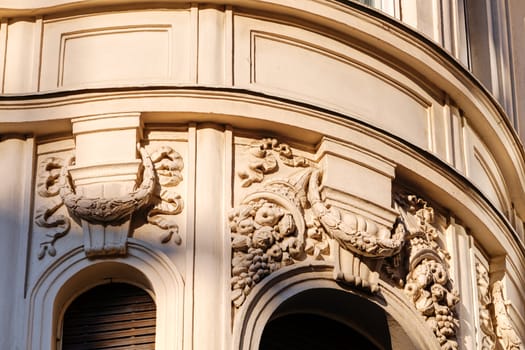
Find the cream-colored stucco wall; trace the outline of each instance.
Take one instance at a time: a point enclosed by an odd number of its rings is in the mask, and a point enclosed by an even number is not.
[[[522,112],[519,103],[499,106],[503,95],[492,95],[470,72],[466,33],[461,31],[466,4],[459,2],[382,2],[383,13],[357,4],[324,0],[199,2],[54,1],[42,3],[9,1],[0,4],[0,179],[0,234],[4,237],[0,266],[0,349],[54,349],[60,346],[61,317],[69,302],[83,291],[110,278],[135,283],[155,295],[157,306],[157,349],[256,349],[265,323],[284,300],[309,288],[348,289],[381,305],[391,322],[393,348],[443,348],[456,341],[460,349],[476,349],[489,337],[482,317],[487,309],[501,344],[525,337],[524,251],[525,187],[525,158],[522,143],[511,121]],[[384,271],[392,256],[381,253],[358,253],[341,238],[363,233],[383,244],[394,237],[400,221],[411,235],[427,230],[436,234],[425,243],[448,276],[443,285],[452,299],[457,290],[460,301],[446,306],[460,325],[444,340],[434,336],[421,310],[418,300]],[[301,257],[292,257],[245,291],[240,300],[235,268],[247,253],[235,244],[256,244],[251,233],[238,233],[243,208],[269,202],[279,208],[279,218],[291,218],[296,239],[305,239]],[[511,2],[512,55],[521,49],[518,38],[521,5]],[[512,56],[514,74],[506,75],[519,102],[522,62]],[[416,213],[433,213],[433,220],[421,218],[402,204],[407,192],[420,198]],[[421,261],[415,259],[410,271],[399,271],[402,284],[410,284]],[[481,271],[490,276],[488,291],[479,286]],[[367,226],[358,230],[347,222],[353,218]],[[382,263],[354,271],[351,264],[370,265],[370,261]],[[391,253],[409,262],[410,254],[397,251]],[[413,244],[408,232],[400,245]],[[506,320],[510,330],[501,331]],[[257,222],[254,231],[266,226]],[[500,296],[495,286],[504,286]],[[506,306],[496,301],[501,295]]]

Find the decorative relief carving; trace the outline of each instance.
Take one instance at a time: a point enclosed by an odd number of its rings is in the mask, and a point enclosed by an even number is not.
[[[162,243],[169,242],[174,235],[174,240],[177,244],[181,244],[181,238],[178,232],[178,227],[172,216],[181,213],[183,208],[182,198],[172,189],[182,181],[181,171],[183,167],[182,157],[170,147],[162,146],[149,156],[144,148],[139,148],[142,160],[143,171],[141,177],[141,183],[135,190],[123,196],[110,198],[98,197],[90,197],[77,193],[67,167],[73,163],[74,157],[67,162],[62,159],[55,157],[46,158],[41,164],[38,171],[37,192],[39,196],[47,198],[46,205],[36,209],[35,222],[38,226],[52,229],[51,233],[46,234],[50,239],[42,242],[38,258],[42,259],[46,252],[53,257],[57,253],[54,244],[56,240],[64,236],[70,228],[70,219],[64,215],[56,214],[57,210],[65,204],[71,216],[80,219],[86,235],[93,236],[104,235],[112,235],[104,238],[92,237],[84,243],[87,256],[123,254],[125,251],[130,221],[135,213],[142,208],[152,207],[147,211],[147,221],[167,231],[161,238]],[[86,242],[102,242],[86,247]]]
[[[254,183],[259,183],[263,181],[265,175],[278,171],[279,164],[274,154],[277,154],[281,162],[285,165],[292,167],[307,167],[313,164],[308,160],[306,158],[294,155],[289,145],[283,143],[279,143],[278,140],[267,138],[253,143],[250,148],[249,152],[253,158],[249,163],[247,169],[238,172],[239,177],[242,179],[242,187],[248,187]]]
[[[379,291],[379,278],[381,271],[394,278],[433,331],[443,349],[458,349],[456,334],[459,323],[454,308],[460,299],[449,276],[448,253],[439,241],[439,233],[434,224],[434,210],[424,200],[412,195],[399,194],[395,201],[400,214],[394,226],[387,227],[359,214],[332,207],[321,198],[320,183],[322,173],[315,163],[305,158],[294,156],[290,148],[273,139],[265,139],[252,145],[251,152],[255,159],[246,170],[238,172],[244,188],[264,180],[265,175],[278,171],[281,165],[308,168],[287,179],[271,180],[244,198],[240,205],[234,208],[229,215],[232,245],[232,299],[234,307],[240,307],[253,287],[262,279],[282,267],[307,259],[334,259],[334,278],[372,292]],[[316,241],[308,243],[314,236]]]
[[[458,349],[458,344],[455,339],[459,323],[455,311],[455,305],[459,302],[459,297],[448,274],[448,266],[446,261],[449,257],[448,253],[437,242],[438,232],[433,225],[434,217],[434,210],[422,199],[412,195],[399,195],[396,199],[396,204],[401,214],[401,223],[406,230],[408,269],[404,285],[404,292],[414,304],[415,308],[421,313],[441,344],[441,349]]]
[[[496,343],[496,336],[490,310],[492,303],[492,299],[490,291],[490,284],[488,271],[483,265],[478,262],[476,264],[476,270],[477,284],[479,308],[479,318],[481,334],[481,350],[491,350],[495,349]]]
[[[492,286],[492,300],[494,323],[498,342],[503,350],[519,350],[521,347],[521,342],[520,338],[514,329],[507,310],[509,303],[504,297],[503,290],[503,285],[501,281],[495,281]]]
[[[231,230],[232,252],[232,302],[235,307],[240,307],[251,290],[261,279],[282,267],[308,259],[326,259],[331,252],[334,260],[334,275],[336,279],[376,293],[379,288],[379,271],[383,258],[398,254],[404,244],[404,232],[398,230],[392,235],[389,228],[379,225],[360,215],[341,211],[331,207],[321,200],[319,184],[321,173],[315,163],[303,157],[294,156],[290,148],[274,139],[265,139],[252,145],[252,154],[259,158],[249,166],[249,170],[238,173],[245,188],[264,179],[264,175],[278,170],[280,165],[308,168],[286,179],[271,180],[244,198],[240,204],[230,212],[229,219]],[[278,160],[272,152],[277,152],[280,156]]]
[[[167,146],[162,146],[152,153],[150,157],[153,163],[158,179],[152,201],[154,206],[150,209],[147,215],[147,221],[151,224],[155,225],[166,231],[161,240],[162,243],[168,243],[173,237],[175,244],[180,244],[182,240],[180,235],[178,226],[172,216],[182,213],[183,207],[183,201],[181,197],[173,188],[179,184],[182,180],[183,159],[175,150]]]
[[[338,209],[328,206],[320,200],[319,181],[320,171],[314,170],[310,178],[308,192],[308,198],[314,217],[321,225],[325,231],[343,250],[336,252],[336,268],[335,273],[336,279],[347,282],[374,292],[379,290],[379,271],[383,258],[390,257],[398,254],[403,246],[404,242],[404,231],[395,231],[392,235],[391,230],[359,215],[352,213],[341,213]]]
[[[140,147],[140,151],[144,167],[143,180],[139,187],[134,191],[122,197],[112,198],[103,198],[99,197],[93,198],[86,197],[76,193],[72,186],[67,167],[62,167],[62,173],[63,185],[60,190],[60,194],[69,210],[73,215],[90,223],[106,225],[120,223],[131,219],[131,215],[137,210],[145,206],[149,201],[155,186],[155,175],[153,165],[151,160],[144,149]]]
[[[46,199],[44,205],[37,207],[35,215],[35,224],[40,227],[47,229],[46,235],[47,239],[40,243],[40,249],[38,253],[38,258],[41,259],[45,256],[46,252],[51,256],[56,256],[56,249],[54,246],[55,241],[67,234],[70,228],[70,220],[64,215],[56,213],[62,207],[64,203],[62,199],[59,195],[60,187],[60,178],[61,170],[64,165],[64,160],[58,157],[48,157],[41,162],[38,171],[38,177],[36,185],[37,194],[41,197]]]
[[[240,307],[254,285],[266,276],[284,266],[290,265],[305,259],[308,254],[320,260],[323,253],[327,253],[328,245],[322,233],[313,232],[313,224],[307,225],[304,218],[305,198],[305,188],[311,170],[306,170],[287,180],[276,180],[268,182],[262,190],[248,195],[239,206],[230,212],[229,219],[231,231],[232,251],[232,302],[236,307]],[[309,247],[307,252],[306,245],[307,238]],[[307,229],[311,234],[306,234]]]

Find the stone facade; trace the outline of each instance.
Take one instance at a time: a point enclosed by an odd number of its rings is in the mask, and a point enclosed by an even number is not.
[[[5,0],[0,3],[0,227],[3,243],[0,249],[0,349],[60,349],[64,312],[77,296],[95,286],[113,281],[130,283],[147,291],[156,302],[156,349],[258,349],[267,323],[288,313],[317,313],[341,322],[384,349],[522,349],[525,336],[525,179],[524,48],[522,41],[525,6],[517,0],[472,5],[472,1],[381,0],[356,2],[323,0],[197,1],[131,1]],[[384,316],[387,341],[375,339],[376,330],[352,310],[360,304]]]

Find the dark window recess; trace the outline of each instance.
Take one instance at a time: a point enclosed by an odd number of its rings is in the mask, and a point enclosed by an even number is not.
[[[156,306],[149,294],[140,288],[125,283],[113,283],[98,286],[86,292],[73,301],[67,310],[64,317],[62,341],[62,350],[107,349],[133,349],[137,350],[154,349],[156,320]]]
[[[360,350],[380,350],[371,341],[353,329],[337,321],[322,316],[311,314],[291,314],[279,317],[271,321],[265,326],[260,345],[259,350],[317,350],[321,349],[340,350],[347,350],[351,349]]]

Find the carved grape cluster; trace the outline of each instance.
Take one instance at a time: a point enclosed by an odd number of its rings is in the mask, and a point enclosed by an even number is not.
[[[296,226],[291,214],[276,204],[265,199],[261,199],[235,209],[229,215],[231,232],[233,258],[232,263],[232,302],[236,307],[240,307],[253,287],[266,276],[283,266],[293,264],[295,259],[301,258],[304,253],[304,243],[296,235]]]

